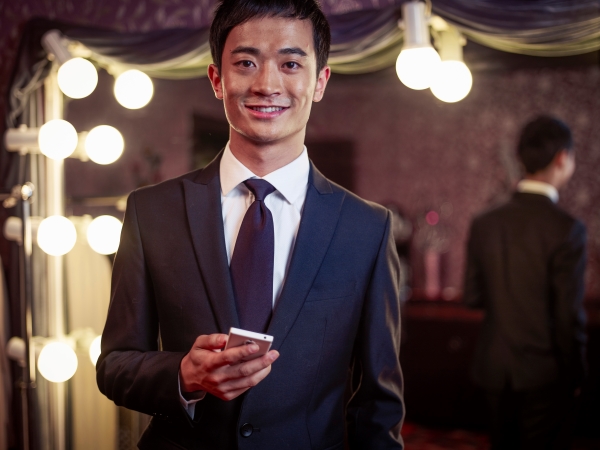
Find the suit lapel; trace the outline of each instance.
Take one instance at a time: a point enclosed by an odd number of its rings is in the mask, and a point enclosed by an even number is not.
[[[221,204],[221,191],[219,173],[220,155],[204,169],[198,173],[194,180],[184,179],[183,183],[185,195],[186,210],[195,253],[220,332],[227,333],[230,326],[239,327],[239,322],[236,310],[233,290],[226,253]]]
[[[334,192],[328,180],[311,164],[309,183],[305,203],[289,269],[282,292],[275,308],[273,316],[267,332],[275,337],[273,348],[279,349],[290,330],[306,298],[321,265],[335,231],[345,194],[341,192]]]

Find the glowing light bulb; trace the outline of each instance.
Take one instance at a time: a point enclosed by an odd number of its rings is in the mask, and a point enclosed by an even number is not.
[[[435,72],[441,60],[439,55],[433,47],[421,47],[419,48],[410,48],[402,50],[397,59],[396,66],[396,70],[399,78],[403,84],[412,89],[419,90],[429,88],[431,79]]]
[[[120,239],[120,235],[122,227],[122,223],[115,217],[108,215],[96,217],[89,225],[87,231],[87,239],[91,248],[98,253],[106,255],[114,253],[118,250]]]
[[[68,122],[64,120],[56,119],[47,122],[40,128],[38,136],[38,142],[41,153],[52,159],[58,160],[66,158],[72,154],[77,146],[78,138],[75,128]]]
[[[96,366],[97,361],[101,353],[101,336],[97,336],[92,342],[89,349],[89,354],[91,361],[94,366]]]
[[[76,99],[87,97],[93,92],[97,85],[98,81],[98,77],[97,70],[91,62],[85,59],[77,57],[73,58],[62,64],[58,71],[58,83],[59,87],[64,94],[71,98]]]
[[[432,80],[430,88],[435,97],[442,101],[450,103],[457,102],[463,99],[467,96],[471,89],[473,81],[472,74],[466,65],[461,61],[455,61],[449,60],[441,62]]]
[[[49,381],[57,383],[63,382],[69,380],[76,372],[78,365],[77,357],[73,349],[67,343],[58,341],[54,341],[45,345],[41,351],[38,360],[38,369],[42,376]]]
[[[92,129],[88,134],[85,140],[85,150],[90,159],[98,164],[104,165],[113,163],[122,155],[124,147],[124,141],[122,135],[116,128],[106,125],[101,125]]]
[[[144,73],[138,70],[132,69],[120,74],[115,81],[114,92],[116,98],[119,103],[126,108],[131,109],[138,109],[143,107],[148,104],[152,97],[154,92],[152,80]]]
[[[39,225],[37,235],[37,242],[40,248],[47,254],[55,256],[60,256],[69,252],[74,246],[77,240],[77,236],[75,227],[71,221],[63,216],[56,215],[45,218]]]

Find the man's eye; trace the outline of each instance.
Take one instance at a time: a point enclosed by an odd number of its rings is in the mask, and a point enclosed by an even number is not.
[[[300,67],[300,66],[297,62],[289,61],[291,62],[287,62],[284,64],[285,68],[290,69],[296,69]]]
[[[238,64],[245,68],[249,68],[253,66],[253,64],[252,62],[247,60],[243,60],[244,61],[240,61]]]

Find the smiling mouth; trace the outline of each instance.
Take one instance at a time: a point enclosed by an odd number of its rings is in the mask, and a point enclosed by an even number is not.
[[[288,108],[283,107],[273,106],[268,107],[250,106],[246,106],[250,109],[258,112],[267,113],[268,113],[278,112]]]

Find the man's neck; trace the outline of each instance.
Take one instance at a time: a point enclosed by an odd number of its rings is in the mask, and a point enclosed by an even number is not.
[[[256,175],[262,177],[290,163],[300,156],[304,148],[304,136],[299,139],[278,143],[267,143],[269,144],[256,143],[240,137],[234,133],[231,133],[230,142],[230,149],[233,154],[242,164]]]
[[[557,182],[556,177],[553,177],[551,173],[542,172],[544,173],[528,174],[524,176],[524,180],[528,180],[542,182],[548,184],[552,186],[556,189],[560,189],[561,185]]]

